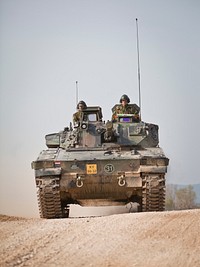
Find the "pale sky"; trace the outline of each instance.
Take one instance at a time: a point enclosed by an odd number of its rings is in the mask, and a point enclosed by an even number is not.
[[[49,133],[57,132],[68,126],[75,111],[76,95],[76,81],[79,81],[79,100],[83,99],[89,105],[98,105],[102,107],[104,120],[111,119],[111,109],[119,100],[122,94],[127,94],[133,103],[138,103],[137,57],[136,40],[136,26],[135,19],[138,18],[139,28],[142,110],[142,120],[160,125],[160,145],[164,150],[166,156],[170,158],[170,164],[166,178],[168,183],[190,184],[195,183],[200,183],[199,161],[200,141],[199,108],[200,94],[199,88],[200,72],[200,0],[62,0],[0,0],[0,143],[1,150],[0,167],[0,213],[11,215],[28,216],[38,216],[34,171],[31,168],[31,161],[36,159],[40,151],[46,148],[44,136]]]

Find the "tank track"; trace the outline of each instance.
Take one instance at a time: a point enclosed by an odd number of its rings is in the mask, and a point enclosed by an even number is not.
[[[158,175],[148,174],[143,177],[142,200],[142,209],[143,213],[145,210],[146,212],[151,211],[164,211],[165,209],[165,181],[164,174]]]
[[[61,203],[60,194],[59,177],[45,177],[41,178],[37,178],[36,180],[36,184],[38,188],[37,194],[38,198],[38,203],[40,215],[41,218],[45,218],[49,219],[58,218],[68,217],[69,215],[69,210],[65,208],[63,210],[62,207]]]

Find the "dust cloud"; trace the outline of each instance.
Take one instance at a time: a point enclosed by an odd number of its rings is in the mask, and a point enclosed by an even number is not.
[[[78,205],[70,205],[70,213],[69,217],[78,217],[97,216],[104,216],[117,214],[121,214],[128,213],[137,212],[137,203],[128,203],[127,205],[121,206],[113,206],[95,207],[82,207]]]

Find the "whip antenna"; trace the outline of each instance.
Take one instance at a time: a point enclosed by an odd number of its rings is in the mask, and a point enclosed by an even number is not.
[[[139,99],[140,115],[140,120],[141,118],[141,95],[140,80],[140,64],[139,49],[139,37],[138,24],[138,20],[136,17],[136,23],[137,39],[137,55],[138,71],[138,83],[139,95]]]
[[[78,104],[78,81],[76,81],[76,107]]]

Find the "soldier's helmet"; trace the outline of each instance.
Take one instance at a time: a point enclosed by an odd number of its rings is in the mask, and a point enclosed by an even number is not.
[[[78,102],[80,103],[77,104],[77,109],[79,109],[79,105],[81,105],[83,109],[86,109],[87,107],[86,103],[82,100]]]
[[[126,100],[128,104],[129,102],[130,104],[130,98],[125,94],[123,95],[122,95],[120,99],[120,103],[122,103],[122,100]]]

